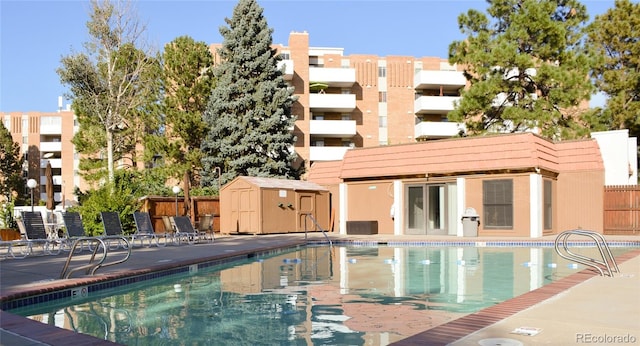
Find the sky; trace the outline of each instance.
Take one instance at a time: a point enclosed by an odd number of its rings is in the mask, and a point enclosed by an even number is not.
[[[457,17],[471,8],[485,11],[487,2],[480,0],[258,0],[268,24],[273,30],[273,43],[287,45],[290,32],[309,32],[310,46],[344,48],[344,54],[372,54],[380,56],[399,55],[418,57],[432,56],[447,58],[449,43],[465,38],[458,29]],[[89,0],[56,1],[52,0],[0,0],[0,112],[27,111],[52,112],[58,110],[58,97],[66,94],[67,88],[61,84],[56,72],[63,56],[84,51],[83,43],[89,40],[86,24],[90,11]],[[225,18],[231,18],[237,0],[140,0],[133,2],[140,22],[146,25],[146,37],[148,42],[160,52],[166,43],[180,36],[187,35],[206,44],[223,42],[218,28],[226,26]],[[591,17],[603,13],[614,5],[614,0],[583,0]],[[591,104],[602,102],[597,98]],[[71,103],[65,99],[64,104]]]

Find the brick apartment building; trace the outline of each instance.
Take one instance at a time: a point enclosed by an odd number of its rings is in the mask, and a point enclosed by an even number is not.
[[[343,55],[344,48],[309,47],[309,33],[290,33],[288,46],[275,46],[284,58],[285,78],[294,88],[298,101],[294,104],[292,112],[298,119],[293,130],[298,139],[295,148],[300,158],[305,160],[308,167],[312,162],[338,160],[351,148],[369,147],[451,137],[463,129],[463,124],[447,122],[446,114],[453,109],[454,103],[459,97],[459,89],[465,86],[466,81],[461,71],[444,59],[435,57],[418,58],[407,56]],[[36,199],[46,200],[44,171],[48,160],[52,163],[56,204],[73,199],[73,187],[87,188],[77,170],[79,159],[70,140],[78,129],[73,112],[60,104],[57,112],[0,112],[2,121],[12,134],[14,141],[22,145],[22,152],[26,154],[25,179],[35,178],[39,185],[35,191]],[[211,44],[212,52],[221,44]]]

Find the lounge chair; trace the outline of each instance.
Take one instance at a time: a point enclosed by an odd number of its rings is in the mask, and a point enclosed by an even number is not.
[[[62,216],[65,229],[66,233],[66,239],[69,247],[71,247],[74,241],[79,238],[83,237],[87,237],[85,229],[82,222],[80,214],[77,212],[65,212]],[[85,243],[82,243],[80,248],[81,252],[84,248]],[[87,249],[92,250],[88,242],[87,244]]]
[[[25,240],[31,244],[33,250],[33,245],[40,245],[42,249],[42,253],[48,255],[56,255],[60,253],[61,249],[62,241],[56,237],[47,234],[43,219],[40,212],[26,212],[22,212],[22,218],[17,220],[18,226]]]
[[[200,237],[199,232],[195,230],[188,216],[178,216],[172,218],[175,225],[176,232],[175,233],[174,238],[177,242],[179,246],[183,240],[190,244],[194,244],[199,241]]]
[[[104,234],[100,238],[109,244],[110,251],[121,247],[126,250],[130,245],[126,235],[124,234],[120,218],[118,212],[101,212],[100,214],[104,230]]]
[[[167,241],[170,236],[170,234],[166,232],[164,233],[156,233],[153,228],[153,226],[149,212],[134,212],[133,214],[136,227],[136,232],[132,236],[132,243],[135,243],[136,240],[140,241],[140,245],[143,246],[146,239],[149,243],[149,247],[153,245],[159,246],[158,247],[167,245]],[[164,239],[164,243],[159,242],[162,239]]]
[[[204,215],[200,216],[197,229],[200,238],[209,242],[214,242],[213,217],[213,215],[209,214]]]
[[[32,249],[32,244],[27,241],[22,239],[18,240],[7,240],[9,241],[2,240],[0,235],[0,249],[4,249],[4,251],[0,252],[0,259],[8,258],[23,259],[31,253]]]

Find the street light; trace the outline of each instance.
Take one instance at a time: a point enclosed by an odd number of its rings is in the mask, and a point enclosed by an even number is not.
[[[173,187],[172,190],[175,195],[175,206],[176,216],[178,216],[178,194],[180,193],[181,189],[180,187],[176,185],[176,186]]]
[[[29,179],[27,182],[27,186],[30,190],[31,196],[31,211],[34,212],[34,199],[33,190],[37,185],[37,183],[35,179]]]

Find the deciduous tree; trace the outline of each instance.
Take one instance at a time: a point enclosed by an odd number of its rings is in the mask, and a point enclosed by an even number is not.
[[[16,197],[20,197],[22,191],[24,191],[24,180],[22,177],[22,170],[23,158],[20,151],[20,145],[14,141],[9,131],[1,121],[0,124],[0,194],[6,197],[7,202],[12,200],[15,192]]]
[[[90,19],[87,23],[90,39],[85,45],[85,52],[72,54],[62,57],[61,66],[57,71],[63,84],[69,87],[73,110],[78,118],[80,129],[73,139],[77,151],[85,155],[82,160],[81,169],[88,170],[99,169],[95,179],[104,178],[100,173],[106,167],[108,180],[112,182],[114,175],[114,163],[127,156],[131,161],[127,165],[136,166],[136,144],[140,142],[141,129],[151,122],[144,118],[150,114],[144,110],[158,94],[157,60],[142,41],[145,28],[137,19],[131,3],[122,1],[115,2],[92,0]]]

